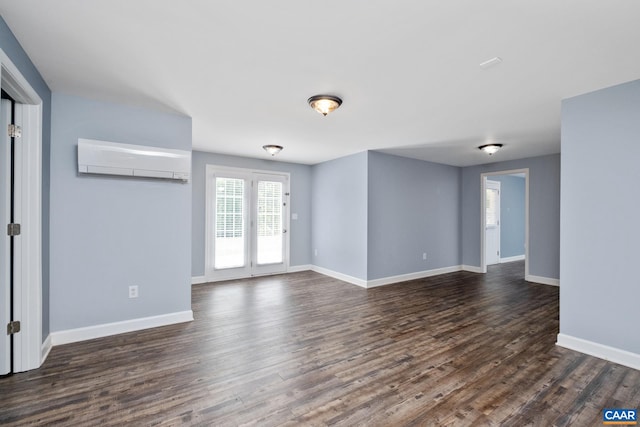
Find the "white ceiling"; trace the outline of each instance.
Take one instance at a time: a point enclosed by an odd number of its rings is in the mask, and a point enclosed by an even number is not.
[[[227,0],[0,0],[0,12],[53,91],[177,112],[193,117],[193,149],[267,159],[260,146],[274,143],[285,147],[276,160],[312,164],[366,150],[374,150],[459,166],[560,152],[560,105],[561,99],[640,78],[640,0],[455,0],[439,1],[417,0]],[[321,92],[343,97],[343,106],[325,118],[307,107],[306,99]],[[487,141],[505,144],[503,150],[490,157],[476,149]],[[484,70],[478,64],[498,55],[504,62]]]

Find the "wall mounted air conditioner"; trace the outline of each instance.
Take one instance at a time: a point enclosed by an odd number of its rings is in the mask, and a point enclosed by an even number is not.
[[[190,177],[191,165],[191,151],[168,149],[146,146],[124,144],[104,141],[85,139],[79,138],[78,143],[78,173],[100,174],[168,179],[184,181],[188,181]]]

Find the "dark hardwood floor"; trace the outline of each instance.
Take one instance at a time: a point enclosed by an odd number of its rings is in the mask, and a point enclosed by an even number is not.
[[[379,426],[480,425],[601,426],[604,407],[638,408],[640,400],[640,372],[555,346],[558,323],[558,288],[524,282],[522,261],[491,267],[486,275],[462,272],[366,290],[311,272],[194,286],[193,295],[194,322],[55,347],[41,369],[0,379],[0,424],[17,426],[47,424],[81,426],[224,425],[310,425]]]

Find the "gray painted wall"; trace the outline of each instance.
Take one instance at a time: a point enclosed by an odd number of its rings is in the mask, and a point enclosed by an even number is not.
[[[193,276],[203,276],[205,269],[205,245],[206,223],[205,213],[206,207],[206,164],[221,166],[290,173],[290,213],[298,213],[298,220],[290,220],[290,267],[306,265],[311,263],[311,166],[267,160],[246,158],[240,157],[194,151],[192,157],[193,180],[192,239],[192,264],[191,271]]]
[[[491,176],[490,179],[501,183],[500,200],[500,250],[501,258],[520,256],[525,255],[525,250],[524,246],[525,242],[525,179],[521,177],[505,175],[499,175],[497,176]]]
[[[366,151],[356,154],[312,166],[312,250],[318,253],[312,252],[312,264],[324,268],[364,280],[367,280],[367,209],[368,199],[367,167],[368,155]]]
[[[640,320],[638,305],[640,289],[636,265],[639,253],[640,232],[638,186],[640,179],[640,80],[631,82],[562,101],[562,179],[560,333],[640,354],[640,336],[637,331]]]
[[[368,280],[409,273],[459,265],[459,231],[460,209],[459,191],[460,181],[460,168],[374,152],[369,152],[368,183]],[[427,253],[427,261],[423,260],[423,253]]]
[[[48,336],[50,331],[49,316],[50,296],[49,267],[50,263],[49,256],[49,217],[50,195],[49,189],[50,165],[51,104],[51,92],[44,80],[3,19],[0,16],[0,47],[16,66],[43,101],[42,134],[42,311],[42,336],[43,342]]]
[[[191,150],[191,118],[55,93],[52,98],[51,179],[51,331],[58,331],[182,311],[191,310],[191,185],[172,181],[118,177],[79,175],[77,171],[77,142],[79,137],[132,144]],[[128,299],[129,285],[139,285],[139,299]]]
[[[556,279],[560,277],[559,255],[560,251],[560,154],[467,167],[463,168],[461,188],[462,206],[462,264],[473,266],[480,266],[481,252],[481,201],[481,173],[496,172],[516,169],[529,168],[529,275]]]

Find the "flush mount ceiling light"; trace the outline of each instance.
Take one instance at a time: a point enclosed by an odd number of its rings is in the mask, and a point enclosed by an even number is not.
[[[283,148],[282,146],[276,145],[264,145],[262,148],[269,154],[272,156],[274,156],[280,152]]]
[[[342,100],[338,97],[329,95],[316,95],[309,98],[308,101],[309,105],[315,110],[321,114],[325,116],[336,109],[342,104]]]
[[[488,144],[480,146],[478,148],[488,154],[491,155],[495,153],[502,148],[503,144]]]

